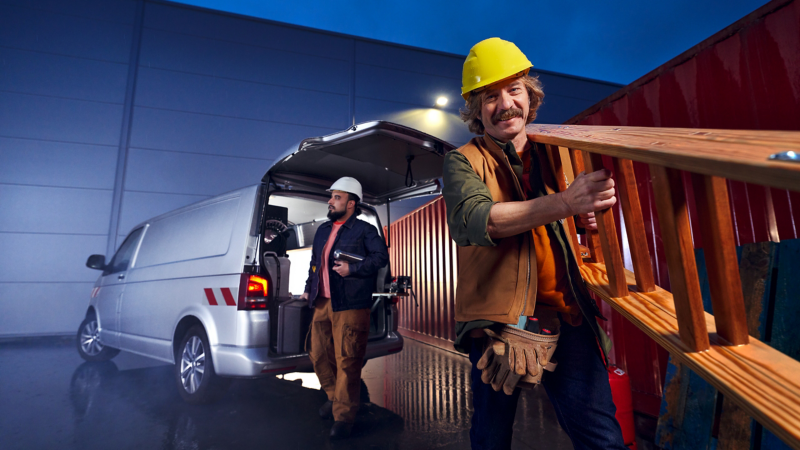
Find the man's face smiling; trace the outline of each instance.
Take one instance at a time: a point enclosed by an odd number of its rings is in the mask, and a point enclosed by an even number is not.
[[[529,95],[525,86],[519,78],[512,78],[490,85],[487,89],[481,109],[481,120],[487,133],[495,138],[504,142],[510,141],[524,131],[530,107]]]
[[[348,193],[339,190],[331,192],[331,199],[328,202],[328,213],[327,215],[330,220],[337,221],[346,215],[349,197]]]

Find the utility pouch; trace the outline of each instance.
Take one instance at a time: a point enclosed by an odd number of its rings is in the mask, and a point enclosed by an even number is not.
[[[560,333],[545,335],[519,329],[506,324],[498,333],[488,328],[484,330],[491,339],[487,339],[487,343],[493,346],[494,353],[501,356],[508,354],[509,367],[511,371],[523,376],[519,381],[519,387],[532,387],[540,383],[544,370],[555,371],[557,362],[551,360],[557,345]]]

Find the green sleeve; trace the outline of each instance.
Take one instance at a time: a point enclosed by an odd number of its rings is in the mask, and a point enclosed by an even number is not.
[[[466,157],[458,151],[452,151],[445,155],[443,173],[443,195],[447,211],[447,220],[451,236],[458,246],[496,246],[495,242],[489,237],[487,228],[491,207],[496,203],[492,198],[490,191],[472,168]]]
[[[489,328],[498,325],[498,323],[486,320],[474,320],[476,321],[464,322],[456,322],[455,333],[456,331],[456,338],[454,342],[454,348],[459,352],[469,354],[471,345],[471,339],[469,335],[470,331],[474,329],[480,329]]]

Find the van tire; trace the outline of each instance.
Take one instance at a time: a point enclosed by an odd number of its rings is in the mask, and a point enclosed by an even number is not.
[[[76,335],[77,339],[77,350],[82,359],[92,362],[99,362],[111,360],[119,353],[119,349],[109,347],[101,344],[98,338],[98,333],[99,329],[97,320],[95,314],[88,314],[80,325]]]
[[[175,358],[176,362],[174,372],[179,393],[186,403],[197,404],[202,404],[216,401],[224,395],[230,383],[229,379],[218,377],[215,372],[209,344],[206,332],[201,325],[195,325],[186,332],[175,352]]]

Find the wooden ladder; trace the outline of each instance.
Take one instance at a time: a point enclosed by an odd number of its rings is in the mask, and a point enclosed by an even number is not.
[[[556,125],[530,124],[526,130],[530,140],[544,144],[561,190],[568,188],[568,173],[590,172],[602,168],[602,155],[611,156],[634,272],[624,269],[614,218],[610,210],[597,212],[598,230],[587,235],[589,259],[584,260],[572,218],[567,219],[567,230],[572,239],[582,274],[589,288],[640,329],[793,448],[800,448],[800,363],[748,335],[742,288],[739,274],[726,179],[742,181],[800,192],[800,163],[770,160],[769,155],[787,151],[800,152],[800,132]],[[656,206],[670,278],[671,293],[655,285],[632,160],[648,164],[652,178]],[[690,172],[704,245],[714,316],[704,312],[694,252],[686,198],[680,171]]]

